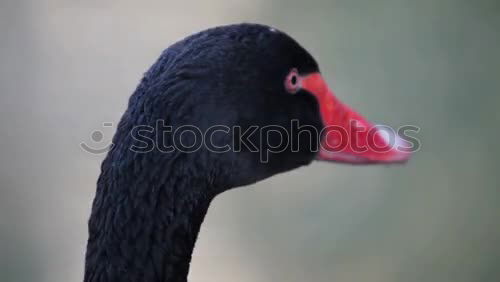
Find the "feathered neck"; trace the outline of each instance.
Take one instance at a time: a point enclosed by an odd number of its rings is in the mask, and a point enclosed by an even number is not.
[[[193,161],[191,155],[177,156],[167,156],[152,152],[145,154],[137,154],[122,146],[116,146],[109,153],[103,163],[89,222],[89,237],[87,247],[84,282],[121,282],[125,281],[160,282],[186,281],[192,252],[201,225],[210,203],[215,195],[207,181],[192,165]]]

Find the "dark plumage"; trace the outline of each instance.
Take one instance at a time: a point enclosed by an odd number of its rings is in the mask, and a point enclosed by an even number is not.
[[[234,187],[250,184],[276,174],[309,164],[316,156],[321,137],[318,133],[323,126],[317,98],[304,88],[291,95],[282,82],[294,67],[302,75],[318,72],[318,66],[312,57],[297,43],[285,34],[262,25],[241,24],[214,28],[192,35],[166,49],[155,64],[146,73],[130,99],[128,107],[119,124],[113,140],[114,145],[103,162],[89,222],[89,232],[84,282],[105,282],[132,281],[137,282],[186,281],[193,248],[202,222],[211,201],[217,194]],[[184,125],[195,125],[203,132],[214,125],[241,126],[241,131],[232,131],[227,134],[215,134],[213,139],[216,145],[223,146],[237,140],[251,126],[281,125],[287,129],[295,118],[312,134],[291,135],[292,139],[300,146],[294,151],[282,144],[283,152],[270,154],[267,162],[260,161],[261,155],[244,147],[238,152],[215,153],[204,146],[194,153],[162,150],[180,140],[189,144],[197,141],[189,134],[177,140],[174,134],[161,132],[158,127],[158,120],[175,129]],[[256,137],[249,138],[259,147],[265,149],[275,145],[275,137],[263,141]],[[143,150],[146,141],[152,140],[161,145]],[[140,130],[148,125],[155,130]],[[143,139],[134,138],[139,132]]]

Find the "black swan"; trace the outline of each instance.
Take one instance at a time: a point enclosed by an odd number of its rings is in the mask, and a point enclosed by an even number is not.
[[[84,276],[84,282],[163,282],[186,281],[192,253],[200,227],[212,199],[218,194],[235,187],[251,184],[279,173],[285,172],[318,160],[352,163],[394,163],[407,161],[410,151],[393,146],[385,150],[380,150],[381,145],[404,144],[405,140],[397,135],[388,135],[338,100],[322,78],[314,58],[288,35],[271,27],[255,24],[237,24],[209,29],[190,36],[174,44],[165,50],[157,61],[145,74],[132,96],[113,138],[113,146],[103,161],[88,226],[89,230]],[[345,130],[351,127],[362,130]]]

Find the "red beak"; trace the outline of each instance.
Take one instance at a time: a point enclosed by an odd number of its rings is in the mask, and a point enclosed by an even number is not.
[[[321,146],[317,159],[322,160],[361,164],[372,163],[389,163],[404,162],[408,160],[411,155],[410,151],[411,147],[409,143],[403,139],[393,130],[386,127],[382,128],[370,122],[361,115],[340,101],[329,88],[322,77],[320,73],[312,73],[301,78],[302,88],[313,94],[317,99],[319,103],[322,120],[325,127],[322,133]]]

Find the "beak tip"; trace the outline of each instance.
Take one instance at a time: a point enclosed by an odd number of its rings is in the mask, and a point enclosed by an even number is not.
[[[319,160],[356,164],[404,164],[411,158],[412,152],[412,144],[400,136],[393,130],[385,126],[377,126],[377,133],[371,136],[375,140],[363,142],[364,145],[359,152],[351,147],[343,148],[339,150],[326,146],[322,146],[317,158]],[[347,142],[346,144],[350,144],[353,142]],[[369,138],[368,135],[364,137]]]
[[[412,153],[411,148],[412,148],[412,144],[403,138],[392,129],[385,126],[379,128],[378,133],[386,143],[390,149],[387,153],[387,157],[385,161],[387,162],[402,163],[406,163],[411,157]]]

